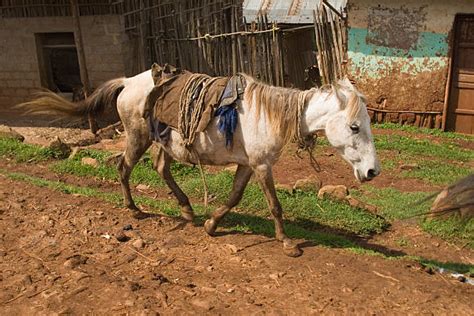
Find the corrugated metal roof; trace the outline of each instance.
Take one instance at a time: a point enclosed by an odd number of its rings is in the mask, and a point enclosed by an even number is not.
[[[265,13],[268,15],[269,21],[274,21],[278,23],[301,24],[313,23],[313,11],[319,4],[321,0],[244,0],[243,5],[243,14],[247,22],[255,21],[259,12]],[[346,6],[348,0],[327,0],[333,7],[339,11]]]

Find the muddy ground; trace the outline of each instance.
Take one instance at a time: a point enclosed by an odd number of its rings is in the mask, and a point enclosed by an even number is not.
[[[0,175],[0,315],[55,314],[240,314],[274,314],[278,315],[331,314],[473,314],[474,287],[443,274],[426,272],[417,262],[406,260],[389,260],[381,257],[357,254],[344,249],[327,248],[300,240],[304,253],[300,258],[290,258],[283,255],[279,241],[260,235],[222,230],[218,237],[209,237],[200,226],[182,223],[179,219],[159,216],[138,221],[130,217],[128,211],[98,199],[61,193]],[[445,262],[450,261],[474,264],[473,251],[460,248],[428,235],[411,222],[396,222],[387,232],[371,238],[357,240],[362,246],[388,253],[405,253]],[[351,170],[329,149],[320,155],[319,161],[324,170],[319,175],[325,184],[343,184],[356,187]],[[290,184],[298,178],[312,172],[306,160],[300,161],[286,151],[275,170],[277,182]],[[28,127],[14,127],[30,141],[40,143],[59,133],[65,138],[87,135],[88,131]],[[0,168],[9,172],[17,171],[53,180],[59,177],[47,169],[47,164],[20,164],[5,160],[0,162]],[[102,191],[119,191],[119,184],[62,175],[60,181],[77,185],[99,186]],[[423,189],[415,180],[402,180],[386,173],[377,180],[376,185]],[[116,141],[105,141],[99,147],[118,150],[123,142],[120,138]],[[410,240],[409,246],[401,248],[395,241],[401,236]]]

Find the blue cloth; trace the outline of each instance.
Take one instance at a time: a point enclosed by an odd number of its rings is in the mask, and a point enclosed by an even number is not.
[[[217,124],[218,129],[221,133],[225,135],[226,141],[226,147],[229,148],[232,146],[233,140],[233,135],[236,129],[238,122],[238,113],[235,105],[227,105],[225,106],[221,106],[216,109],[214,116],[219,117],[218,126]]]

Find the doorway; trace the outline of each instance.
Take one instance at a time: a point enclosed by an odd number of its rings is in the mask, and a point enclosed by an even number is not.
[[[446,130],[451,131],[468,134],[474,134],[474,15],[458,15],[455,20],[454,29],[454,38],[452,67],[450,91],[446,124]]]
[[[54,92],[72,96],[73,92],[82,87],[79,64],[74,39],[74,34],[71,32],[62,32],[58,33],[35,33],[36,40],[40,74],[42,86]]]

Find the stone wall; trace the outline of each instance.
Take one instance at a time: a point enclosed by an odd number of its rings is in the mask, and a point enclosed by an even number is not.
[[[351,79],[355,80],[359,88],[368,96],[369,106],[384,111],[372,111],[371,116],[377,121],[405,122],[426,127],[440,127],[445,96],[451,41],[455,16],[459,13],[474,13],[474,3],[469,0],[404,0],[400,1],[384,0],[350,0],[348,4],[348,69]],[[397,111],[417,111],[420,113],[401,113]],[[426,114],[420,112],[432,112]]]
[[[72,17],[45,17],[43,18],[8,18],[0,19],[0,110],[9,108],[13,105],[30,99],[33,93],[41,87],[40,71],[35,37],[35,33],[64,32],[74,32]],[[87,66],[92,86],[96,87],[105,81],[117,77],[124,76],[128,54],[128,40],[123,29],[123,22],[121,16],[104,15],[100,16],[81,16],[81,25]]]

